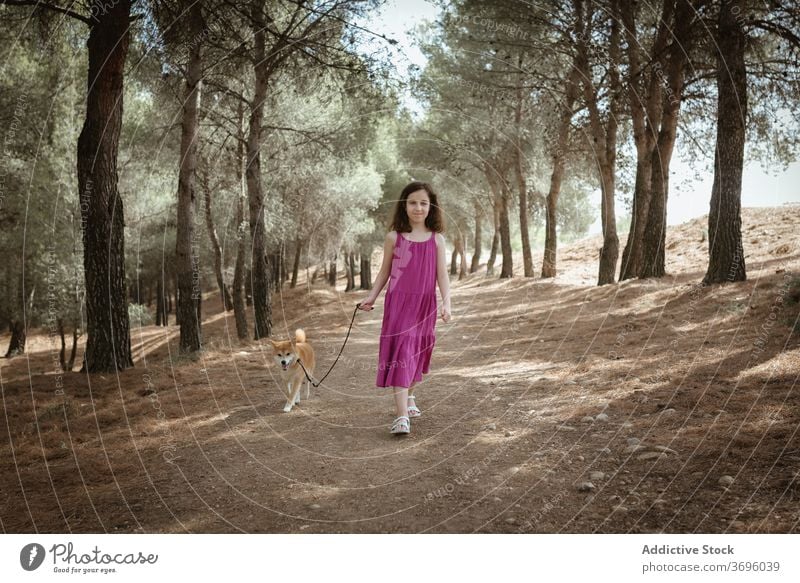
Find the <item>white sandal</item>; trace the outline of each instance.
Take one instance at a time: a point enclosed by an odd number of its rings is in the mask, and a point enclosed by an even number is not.
[[[395,419],[391,428],[390,432],[393,434],[410,434],[410,422],[409,417],[405,416],[400,416]]]
[[[407,406],[408,412],[408,418],[414,418],[421,417],[421,411],[417,406],[415,400],[415,395],[411,395],[407,398],[413,402]]]

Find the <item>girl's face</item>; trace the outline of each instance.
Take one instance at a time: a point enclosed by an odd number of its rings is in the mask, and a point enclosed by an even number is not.
[[[429,196],[426,190],[420,189],[410,194],[406,201],[406,211],[412,224],[423,224],[430,211],[430,201]]]

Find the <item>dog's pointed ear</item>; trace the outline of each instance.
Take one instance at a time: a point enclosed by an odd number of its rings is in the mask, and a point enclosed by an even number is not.
[[[269,341],[273,347],[273,348],[277,348],[277,344],[273,339],[269,339]]]

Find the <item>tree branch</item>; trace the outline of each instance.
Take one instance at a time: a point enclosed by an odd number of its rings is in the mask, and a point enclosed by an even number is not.
[[[0,0],[0,4],[12,6],[30,6],[34,8],[47,9],[63,14],[92,26],[92,21],[87,17],[78,13],[63,7],[38,0]]]

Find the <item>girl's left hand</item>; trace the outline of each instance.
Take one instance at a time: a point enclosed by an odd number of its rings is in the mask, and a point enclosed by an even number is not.
[[[443,321],[443,322],[447,323],[449,322],[451,318],[451,314],[450,309],[449,307],[443,307],[440,315]]]

